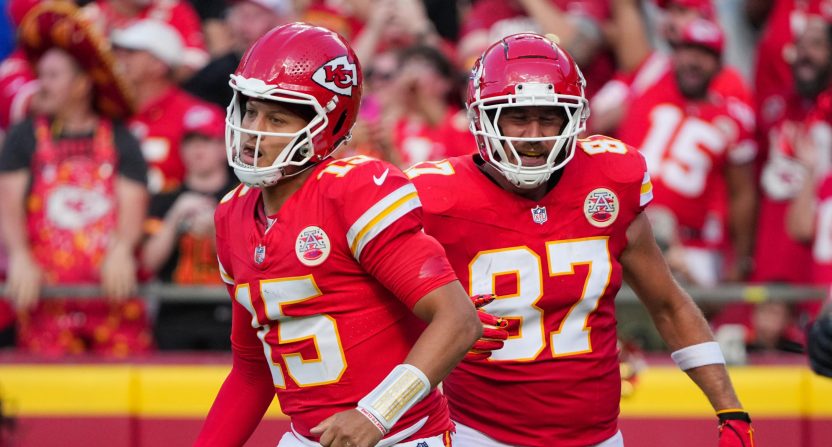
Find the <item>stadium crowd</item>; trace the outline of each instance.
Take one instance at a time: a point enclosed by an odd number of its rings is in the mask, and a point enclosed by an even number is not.
[[[64,1],[9,0],[6,21],[0,32],[0,175],[1,279],[5,278],[8,300],[0,300],[0,344],[44,355],[91,352],[118,357],[160,349],[229,349],[230,304],[176,302],[151,309],[134,294],[138,283],[155,280],[182,285],[221,285],[214,242],[214,210],[221,198],[239,183],[226,162],[225,110],[233,97],[228,83],[246,48],[275,25],[299,20],[331,29],[349,39],[364,69],[366,88],[352,138],[335,156],[366,155],[386,160],[404,169],[417,164],[476,152],[464,103],[471,65],[492,42],[520,31],[553,34],[583,70],[591,112],[586,135],[609,134],[642,151],[653,185],[653,202],[647,211],[658,241],[680,283],[713,288],[728,282],[832,285],[832,0],[211,0],[122,0]],[[802,352],[805,326],[818,311],[823,296],[812,303],[735,304],[705,310],[718,335],[721,327],[739,331],[749,351]],[[38,300],[42,285],[100,283],[106,300]]]

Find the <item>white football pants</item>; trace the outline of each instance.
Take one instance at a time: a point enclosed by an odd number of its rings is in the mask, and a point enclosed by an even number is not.
[[[445,445],[445,435],[443,434],[427,438],[419,439],[407,442],[390,444],[390,439],[383,439],[376,447],[445,447],[456,446],[456,438],[451,433],[451,444]],[[284,434],[276,447],[321,447],[321,444],[308,439],[299,434],[290,431]]]
[[[455,422],[457,430],[453,445],[455,447],[516,447],[509,444],[502,443],[492,438],[477,430],[459,423]],[[593,447],[624,447],[623,437],[620,431],[611,437]]]

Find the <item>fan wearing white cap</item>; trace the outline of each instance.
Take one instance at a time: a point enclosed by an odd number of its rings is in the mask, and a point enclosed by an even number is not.
[[[112,44],[118,48],[140,51],[145,51],[162,62],[170,68],[174,68],[181,64],[184,54],[184,45],[181,37],[176,29],[162,21],[149,19],[137,22],[126,29],[113,31],[111,38]]]
[[[124,30],[139,21],[150,19],[160,20],[174,28],[182,38],[184,52],[177,73],[177,80],[185,79],[201,68],[209,61],[210,57],[205,45],[205,41],[199,16],[193,5],[204,2],[191,2],[183,0],[96,0],[80,3],[88,3],[83,9],[83,15],[101,31],[108,35],[118,30]]]
[[[113,31],[111,38],[119,68],[133,88],[137,104],[137,113],[130,118],[129,126],[142,143],[142,149],[149,166],[149,188],[152,193],[171,191],[181,183],[185,170],[179,152],[180,143],[185,133],[187,121],[195,116],[206,114],[209,108],[217,108],[186,93],[178,87],[174,80],[173,71],[183,63],[185,48],[181,37],[176,29],[162,21],[148,19],[138,21],[123,30]]]

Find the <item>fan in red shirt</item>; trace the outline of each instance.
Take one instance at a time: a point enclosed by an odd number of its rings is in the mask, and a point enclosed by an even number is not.
[[[714,285],[720,278],[719,250],[722,243],[722,221],[729,216],[732,244],[738,259],[747,259],[751,255],[753,236],[748,230],[753,224],[755,199],[752,163],[757,151],[752,135],[742,118],[751,115],[748,106],[733,98],[725,98],[709,87],[719,70],[723,39],[722,32],[715,23],[700,18],[687,25],[673,53],[673,67],[651,88],[631,100],[619,133],[621,140],[638,148],[646,159],[654,186],[655,204],[651,211],[668,213],[675,223],[676,232],[670,239],[684,246],[684,269],[695,284]],[[749,272],[739,272],[737,267],[734,279],[738,279]]]
[[[795,197],[790,206],[787,224],[790,234],[797,239],[811,242],[813,266],[811,274],[812,281],[817,284],[832,285],[832,176],[828,175],[820,179],[810,178],[804,192]]]
[[[470,153],[473,139],[467,128],[468,121],[464,110],[459,109],[458,90],[454,88],[456,81],[456,72],[451,64],[439,50],[425,46],[416,46],[403,50],[398,58],[400,67],[386,98],[388,104],[383,117],[379,117],[379,121],[395,120],[391,133],[392,145],[388,150],[392,162],[402,167],[429,160],[437,160]]]
[[[454,270],[471,294],[493,293],[498,297],[483,309],[509,321],[510,338],[486,360],[465,360],[442,382],[458,432],[455,445],[463,447],[550,446],[576,447],[625,445],[617,424],[621,394],[614,306],[615,296],[625,277],[645,303],[677,362],[707,394],[721,421],[720,446],[751,446],[750,418],[740,408],[718,348],[701,313],[688,295],[674,282],[659,251],[643,209],[652,199],[653,191],[645,160],[633,147],[601,135],[578,141],[589,114],[583,77],[569,54],[548,38],[529,33],[508,36],[488,48],[477,63],[469,82],[468,106],[479,154],[417,165],[405,171],[417,187],[425,209],[425,230],[444,246]],[[493,405],[494,396],[510,396],[511,405]]]
[[[804,267],[811,263],[811,250],[808,245],[791,237],[786,228],[787,208],[791,199],[795,197],[810,177],[796,156],[795,137],[802,132],[810,132],[814,138],[822,138],[815,147],[826,152],[830,146],[828,126],[829,114],[828,95],[825,101],[820,93],[829,88],[832,77],[832,40],[829,24],[818,18],[808,22],[806,29],[797,41],[795,47],[795,59],[792,65],[792,72],[794,79],[794,92],[787,97],[781,111],[771,125],[762,127],[766,144],[760,181],[761,193],[757,235],[754,258],[755,268],[751,279],[759,281],[778,281],[796,283],[805,283],[811,281],[811,270]],[[827,151],[825,156],[818,156],[816,166],[818,179],[824,177],[830,168],[830,156]],[[808,125],[802,124],[817,105],[818,111]]]
[[[0,137],[12,125],[21,121],[28,113],[30,100],[37,90],[36,76],[32,67],[22,49],[18,47],[5,59],[0,62]],[[10,0],[7,6],[9,16],[14,27],[18,27],[27,13],[37,4],[39,0]]]
[[[184,45],[184,51],[181,65],[190,72],[194,72],[209,62],[209,55],[206,49],[200,20],[198,15],[188,1],[184,0],[97,0],[84,7],[84,12],[88,19],[97,25],[101,31],[108,35],[114,31],[126,29],[138,21],[149,19],[165,22],[174,28],[181,37]]]
[[[654,48],[648,33],[649,28],[639,9],[637,1],[615,2],[613,10],[613,25],[619,31],[612,43],[620,70],[592,99],[593,114],[589,123],[590,131],[618,136],[618,128],[625,116],[626,104],[653,87],[673,69],[672,55]],[[671,47],[680,41],[684,29],[690,22],[698,19],[715,20],[715,15],[711,0],[656,0],[662,11],[661,35]],[[731,98],[751,107],[753,98],[749,87],[736,69],[722,64],[709,85],[709,89],[726,98]],[[742,112],[743,125],[753,130],[754,118],[750,110]]]
[[[788,106],[789,99],[796,93],[794,88],[795,82],[791,65],[796,50],[795,44],[813,19],[820,17],[827,21],[832,18],[832,0],[780,0],[772,3],[766,22],[758,43],[754,78],[755,94],[755,109],[758,119],[758,124],[765,130],[776,124]],[[764,140],[767,136],[765,132],[759,133]]]
[[[787,143],[792,150],[794,167],[802,173],[800,187],[785,204],[784,221],[785,230],[789,241],[811,251],[812,268],[807,276],[812,283],[827,286],[832,285],[832,173],[830,166],[832,159],[832,90],[827,90],[819,96],[815,107],[804,121],[792,128]],[[820,301],[807,301],[797,306],[799,311],[812,316],[817,314],[821,306]]]
[[[243,446],[276,393],[283,412],[291,418],[292,428],[278,443],[279,447],[367,445],[398,445],[449,446],[453,430],[444,398],[435,388],[477,339],[483,327],[436,241],[422,232],[421,205],[414,186],[391,164],[361,156],[338,160],[328,158],[348,138],[358,112],[362,89],[362,73],[355,54],[342,37],[326,29],[295,22],[275,28],[252,44],[230,81],[235,92],[227,116],[227,159],[242,183],[219,203],[215,216],[219,265],[233,302],[231,335],[234,363],[198,438],[196,446]]]
[[[813,266],[811,276],[813,282],[822,286],[832,287],[832,173],[822,165],[829,163],[829,146],[831,132],[830,123],[832,116],[832,91],[827,90],[818,99],[818,103],[807,119],[805,124],[795,132],[792,141],[795,159],[802,167],[806,177],[799,191],[790,202],[786,218],[787,229],[791,237],[798,241],[811,244]],[[802,310],[812,316],[818,316],[806,332],[807,338],[806,349],[812,368],[817,374],[832,378],[832,306],[828,295],[824,307],[820,301],[802,303]]]
[[[215,106],[189,95],[176,85],[171,75],[180,62],[183,55],[183,46],[178,34],[172,27],[158,20],[142,20],[134,23],[128,28],[113,33],[112,41],[117,59],[136,93],[137,111],[129,120],[129,127],[142,143],[142,151],[149,166],[148,177],[148,188],[152,194],[174,190],[181,184],[185,171],[179,149],[187,130],[210,120],[212,115],[221,111]]]

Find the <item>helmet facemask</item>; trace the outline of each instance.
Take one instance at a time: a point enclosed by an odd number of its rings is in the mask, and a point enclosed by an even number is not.
[[[328,112],[334,109],[337,95],[324,107],[311,95],[279,88],[273,85],[269,85],[258,79],[248,79],[232,74],[230,84],[234,93],[230,104],[227,109],[226,126],[226,145],[228,162],[241,182],[251,187],[266,187],[274,185],[283,178],[299,174],[303,169],[287,174],[286,168],[292,166],[300,167],[313,165],[312,161],[315,156],[315,139],[327,126],[329,122]],[[291,133],[265,132],[242,127],[242,121],[245,101],[257,99],[295,105],[307,106],[314,110],[315,115],[302,129]],[[261,155],[260,146],[264,137],[285,138],[290,139],[270,166],[261,167],[256,164]],[[248,136],[256,136],[253,165],[244,162],[241,157]]]
[[[536,188],[547,181],[551,174],[565,166],[573,157],[578,137],[585,129],[589,111],[587,100],[583,96],[556,94],[552,84],[528,82],[515,85],[515,94],[480,99],[479,92],[469,108],[471,130],[482,148],[481,152],[488,162],[495,166],[512,184],[522,189]],[[503,109],[512,107],[558,107],[563,109],[565,120],[559,134],[545,137],[509,137],[504,135],[498,124]],[[551,147],[545,163],[538,166],[524,166],[522,158],[514,146],[518,142],[533,142],[550,143]]]

